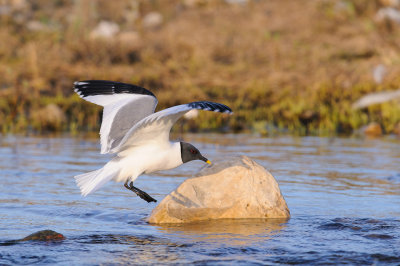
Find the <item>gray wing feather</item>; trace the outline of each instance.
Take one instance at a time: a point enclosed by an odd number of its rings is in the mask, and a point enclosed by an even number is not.
[[[138,122],[150,114],[154,113],[155,108],[157,104],[157,99],[153,97],[143,96],[139,98],[134,99],[123,105],[119,108],[112,120],[111,126],[107,137],[109,146],[106,149],[110,151],[119,145],[125,135],[129,130],[133,126]],[[107,116],[106,112],[107,106],[105,109],[104,116]]]
[[[125,83],[102,80],[88,80],[84,81],[79,81],[74,83],[74,89],[80,97],[90,102],[100,105],[104,107],[103,114],[103,118],[100,131],[101,153],[109,153],[120,144],[125,135],[134,125],[145,117],[153,113],[158,102],[154,94],[148,90],[139,86]]]
[[[232,110],[227,106],[222,104],[203,101],[195,102],[187,104],[180,105],[168,108],[153,114],[149,115],[138,122],[130,129],[128,131],[123,138],[115,148],[110,151],[114,153],[118,152],[120,156],[124,156],[123,152],[133,146],[138,146],[147,142],[152,142],[165,143],[169,141],[169,134],[172,127],[178,119],[190,110],[195,109],[220,112],[232,114]]]

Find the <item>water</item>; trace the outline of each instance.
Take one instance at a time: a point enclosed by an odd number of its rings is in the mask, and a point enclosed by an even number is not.
[[[99,154],[98,141],[65,137],[59,138],[1,137],[0,145],[0,264],[57,264],[61,265],[94,264],[116,265],[137,264],[172,264],[229,265],[233,263],[246,265],[285,264],[400,264],[400,141],[395,139],[380,139],[320,138],[316,137],[294,138],[290,137],[262,138],[250,135],[185,135],[184,139],[196,145],[209,159],[235,154],[244,154],[254,159],[268,169],[276,178],[291,211],[292,218],[288,220],[229,220],[170,226],[156,226],[147,224],[144,220],[155,206],[140,199],[117,183],[110,183],[98,192],[85,198],[81,197],[73,179],[74,175],[100,168],[110,158]],[[159,201],[187,178],[196,172],[205,164],[199,161],[189,163],[178,168],[153,175],[142,176],[134,183]],[[57,242],[19,242],[14,245],[6,245],[7,241],[22,238],[34,232],[46,229],[50,229],[64,234],[68,239]]]

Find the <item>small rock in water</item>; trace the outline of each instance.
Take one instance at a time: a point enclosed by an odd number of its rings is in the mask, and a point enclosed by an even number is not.
[[[149,223],[182,223],[205,220],[216,219],[257,218],[286,218],[290,217],[290,213],[286,203],[282,195],[278,184],[274,178],[266,169],[249,158],[245,156],[236,156],[234,157],[226,158],[202,169],[197,176],[186,180],[174,191],[165,197],[157,207],[152,212],[148,220]]]
[[[28,241],[32,240],[39,241],[47,241],[58,240],[62,240],[66,239],[63,235],[54,231],[50,230],[43,230],[32,234],[20,240],[21,241]]]
[[[363,129],[363,133],[368,136],[373,137],[377,137],[382,136],[383,132],[382,128],[379,123],[373,122],[369,124]]]

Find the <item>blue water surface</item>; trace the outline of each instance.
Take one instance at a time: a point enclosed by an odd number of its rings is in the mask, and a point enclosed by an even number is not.
[[[72,176],[101,168],[111,157],[99,154],[98,140],[73,137],[46,137],[0,136],[0,264],[10,265],[27,264],[88,265],[96,264],[111,265],[159,264],[240,265],[307,264],[356,264],[360,265],[385,264],[399,265],[400,261],[400,140],[395,138],[375,139],[303,137],[280,137],[264,138],[253,135],[232,135],[205,134],[201,135],[184,135],[183,139],[194,144],[211,160],[224,156],[242,154],[251,157],[271,172],[277,180],[290,209],[292,217],[288,220],[273,219],[267,220],[233,220],[213,221],[182,225],[156,226],[145,223],[145,219],[156,205],[145,202],[126,189],[119,183],[109,183],[100,190],[85,198],[81,196]],[[183,181],[197,172],[205,163],[196,160],[175,169],[141,177],[135,182],[136,186],[147,192],[159,201],[173,190]],[[67,240],[48,242],[27,241],[10,244],[10,240],[20,239],[34,232],[49,229],[65,234]]]

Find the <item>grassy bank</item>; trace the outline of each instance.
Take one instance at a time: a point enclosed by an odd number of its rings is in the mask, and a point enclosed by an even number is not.
[[[400,82],[400,26],[388,20],[377,20],[376,15],[379,9],[384,7],[384,1],[373,0],[369,1],[354,0],[350,1],[299,1],[295,0],[249,1],[244,5],[229,4],[222,1],[128,1],[79,1],[37,1],[17,7],[11,5],[9,12],[1,15],[0,37],[7,42],[0,42],[0,132],[87,131],[98,131],[101,114],[100,108],[85,102],[73,94],[72,84],[75,80],[94,79],[106,79],[137,84],[152,90],[159,99],[159,109],[182,103],[198,100],[217,101],[229,105],[236,114],[230,118],[207,113],[201,114],[199,119],[184,124],[185,130],[221,129],[231,131],[255,131],[265,133],[277,131],[287,131],[298,134],[317,134],[350,133],[371,121],[379,122],[387,133],[391,133],[400,121],[400,103],[390,102],[358,110],[351,109],[352,103],[367,93],[398,89]],[[100,21],[114,21],[120,29],[108,37],[99,37],[95,30]],[[372,71],[379,63],[387,68],[383,80],[378,82],[373,78]],[[162,20],[151,24],[148,18],[149,12],[156,12]],[[57,115],[48,117],[54,111]]]

